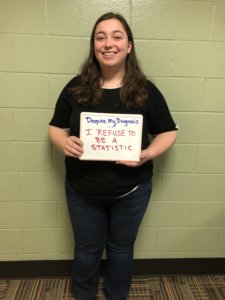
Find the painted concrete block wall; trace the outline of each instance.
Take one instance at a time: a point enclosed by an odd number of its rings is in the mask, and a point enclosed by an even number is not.
[[[135,248],[135,258],[225,257],[225,1],[159,0],[120,0],[110,1],[98,0],[94,1],[84,0],[0,0],[0,201],[0,260],[11,260],[71,259],[73,255],[73,239],[66,206],[63,185],[64,171],[63,156],[56,151],[48,141],[47,132],[48,123],[52,115],[57,96],[67,81],[79,72],[80,65],[87,54],[91,29],[98,16],[110,10],[122,13],[127,19],[133,30],[139,60],[147,76],[155,82],[164,94],[174,117],[180,128],[177,143],[174,148],[165,155],[155,161],[154,188],[150,204],[142,224]]]

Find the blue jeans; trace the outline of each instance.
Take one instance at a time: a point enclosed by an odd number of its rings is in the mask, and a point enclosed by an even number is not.
[[[129,292],[132,277],[133,267],[133,256],[134,244],[140,224],[146,210],[151,194],[151,180],[141,184],[136,190],[121,198],[108,200],[95,200],[84,198],[72,188],[66,180],[66,194],[69,212],[75,239],[75,249],[72,276],[72,289],[77,298],[83,300],[93,300],[97,292],[99,276],[99,268],[103,251],[105,248],[107,258],[106,262],[105,287],[105,291],[108,299],[113,300],[119,300],[126,299]]]

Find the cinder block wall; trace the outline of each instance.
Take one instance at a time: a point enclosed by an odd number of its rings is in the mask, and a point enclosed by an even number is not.
[[[73,239],[64,198],[63,183],[64,171],[63,156],[53,149],[47,138],[47,128],[58,95],[66,82],[79,72],[80,64],[87,55],[90,32],[97,17],[110,10],[122,13],[127,18],[134,32],[138,56],[145,72],[158,86],[165,96],[175,119],[180,127],[177,145],[169,153],[155,161],[154,191],[136,243],[135,258],[225,257],[225,1],[157,0],[159,1],[141,0],[90,1],[84,0],[0,0],[0,181],[0,260],[23,260],[70,259],[73,255]]]

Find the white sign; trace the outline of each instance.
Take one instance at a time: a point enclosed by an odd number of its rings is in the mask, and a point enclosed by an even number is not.
[[[121,160],[132,161],[140,161],[142,134],[143,116],[135,114],[120,114],[98,113],[94,113],[82,112],[80,116],[80,137],[84,144],[84,152],[80,159],[85,160],[96,160],[117,161]]]

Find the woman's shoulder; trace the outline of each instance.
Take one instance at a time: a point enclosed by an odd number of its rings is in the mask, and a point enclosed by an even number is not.
[[[63,101],[70,102],[73,98],[73,89],[77,86],[79,85],[80,80],[80,76],[78,75],[76,75],[68,81],[62,89],[60,95],[59,93],[58,101]]]
[[[147,79],[147,86],[150,91],[159,91],[159,89],[154,81],[152,80]]]
[[[79,85],[80,81],[80,76],[78,75],[76,75],[67,82],[61,91],[60,96],[66,97],[66,98],[71,96],[73,89]]]
[[[164,97],[163,93],[155,82],[151,80],[147,80],[147,84],[148,88],[149,96],[152,96],[158,98],[163,98],[164,100]]]
[[[80,75],[77,75],[75,76],[67,82],[67,83],[64,88],[64,89],[73,88],[79,85],[81,80],[81,79]]]

